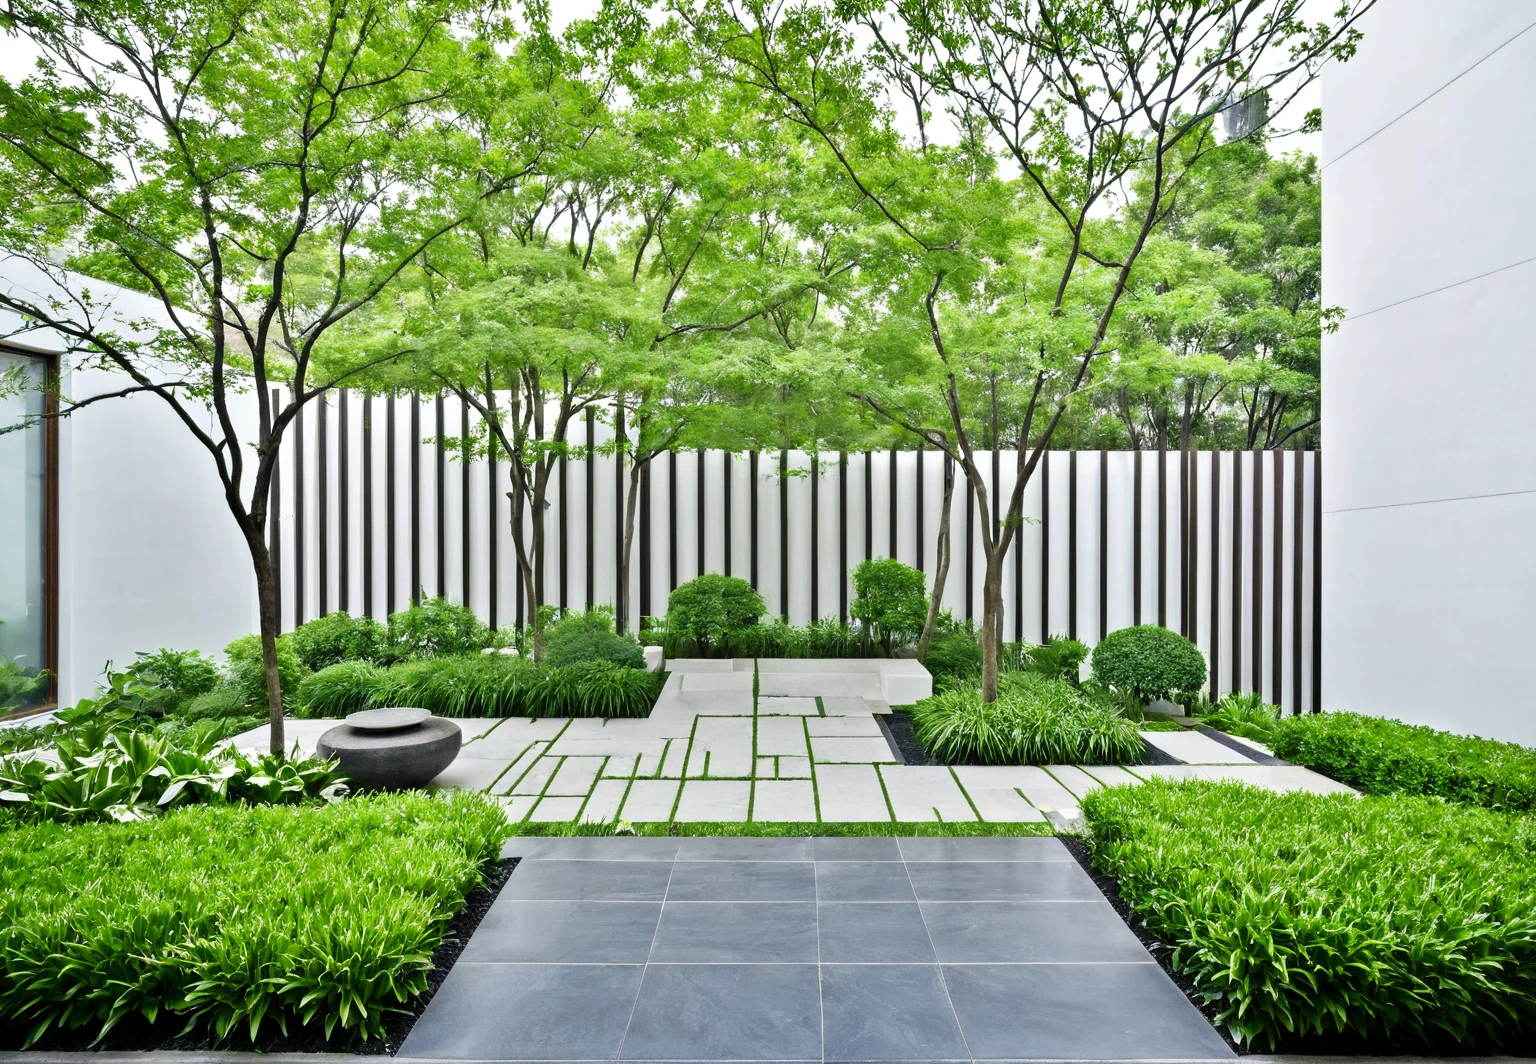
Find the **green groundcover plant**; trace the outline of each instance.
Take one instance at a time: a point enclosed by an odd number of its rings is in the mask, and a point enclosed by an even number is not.
[[[1087,796],[1083,803],[1094,864],[1117,880],[1125,900],[1170,950],[1173,967],[1187,974],[1235,1040],[1256,1050],[1483,1051],[1532,1046],[1536,1031],[1536,821],[1426,799],[1275,794],[1235,783],[1155,781],[1136,788],[1108,788]]]
[[[1516,744],[1459,735],[1393,720],[1343,712],[1331,712],[1284,718],[1271,729],[1269,741],[1278,756],[1313,769],[1368,793],[1427,795],[1502,810],[1529,812],[1536,809],[1536,751]]]
[[[384,668],[365,662],[342,662],[309,676],[299,688],[298,715],[315,718],[338,718],[361,710],[391,706],[421,707],[443,717],[647,717],[666,676],[606,661],[585,661],[554,668],[526,659],[479,654],[464,657],[419,659]]]
[[[1110,764],[1141,761],[1145,749],[1133,723],[1113,709],[1091,699],[1068,681],[1026,672],[1004,673],[997,702],[983,703],[978,682],[964,682],[915,704],[912,713],[914,735],[930,755],[951,764]]]
[[[103,1035],[125,1021],[147,1023],[171,1036],[185,1028],[207,1031],[217,1038],[259,1038],[265,1030],[318,1026],[328,1038],[341,1031],[355,1039],[381,1039],[386,1016],[426,989],[433,950],[509,831],[499,806],[482,796],[459,793],[447,798],[405,794],[358,797],[325,807],[197,807],[141,823],[68,826],[46,823],[11,831],[0,849],[0,1027],[12,1043],[29,1044],[53,1031],[83,1029]]]

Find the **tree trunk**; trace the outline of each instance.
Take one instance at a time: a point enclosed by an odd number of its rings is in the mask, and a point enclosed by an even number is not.
[[[279,623],[277,599],[277,584],[269,550],[264,540],[262,529],[251,518],[236,514],[245,530],[257,583],[259,622],[269,719],[269,751],[276,756],[285,753],[284,719],[280,675],[277,661],[276,642]]]
[[[917,654],[919,662],[925,662],[934,637],[951,560],[952,547],[951,520],[952,501],[956,479],[951,465],[945,462],[945,483],[936,549],[937,563],[930,603],[924,627],[918,643]]]
[[[987,551],[983,590],[983,615],[980,636],[982,652],[982,700],[986,703],[995,702],[998,696],[998,682],[1000,662],[1000,637],[1002,629],[1002,550]]]
[[[629,608],[629,577],[631,565],[631,555],[636,523],[637,506],[642,472],[649,458],[642,459],[637,455],[631,463],[628,494],[625,507],[625,521],[619,571],[616,590],[615,617],[615,631],[621,635],[626,631]]]

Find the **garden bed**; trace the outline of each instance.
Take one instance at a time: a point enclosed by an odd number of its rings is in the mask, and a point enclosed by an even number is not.
[[[382,1053],[399,1044],[505,880],[509,865],[497,863],[506,825],[498,806],[481,798],[390,795],[301,808],[204,806],[133,824],[35,825],[7,834],[0,863],[0,1004],[0,1045],[18,1049],[41,1027],[35,1047],[57,1050],[257,1048],[265,1051],[339,1048]]]

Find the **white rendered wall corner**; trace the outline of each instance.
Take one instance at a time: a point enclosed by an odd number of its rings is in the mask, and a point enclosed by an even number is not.
[[[256,630],[254,584],[248,552],[222,496],[211,458],[156,395],[136,395],[102,401],[61,422],[59,445],[59,643],[60,705],[69,705],[92,692],[107,661],[126,665],[137,651],[168,647],[218,652],[233,639]],[[89,280],[93,298],[106,304],[125,321],[159,316],[159,304],[147,296]],[[130,384],[126,377],[98,370],[67,371],[62,392],[75,401]],[[0,260],[0,285],[42,296],[50,281],[20,259]],[[10,346],[55,355],[63,349],[58,336],[37,332],[16,333],[17,320],[0,316],[0,334]]]
[[[1362,21],[1364,39],[1354,60],[1328,68],[1323,82],[1324,303],[1345,309],[1345,322],[1323,347],[1323,665],[1324,705],[1536,745],[1536,407],[1536,203],[1529,194],[1536,153],[1527,103],[1536,96],[1536,5],[1527,0],[1383,0]]]

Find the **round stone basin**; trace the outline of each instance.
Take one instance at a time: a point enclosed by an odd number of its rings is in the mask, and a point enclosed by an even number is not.
[[[462,731],[453,721],[435,717],[420,709],[372,710],[355,716],[371,717],[360,726],[348,722],[323,732],[316,745],[316,753],[323,758],[335,759],[354,787],[361,790],[391,790],[423,787],[454,761],[462,745]],[[419,715],[403,723],[379,724],[392,718],[370,716],[390,713]]]
[[[410,708],[402,707],[366,710],[349,714],[345,719],[346,725],[352,728],[373,731],[392,731],[417,725],[429,719],[431,715],[429,711],[423,708]]]

